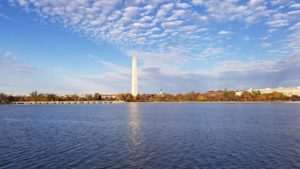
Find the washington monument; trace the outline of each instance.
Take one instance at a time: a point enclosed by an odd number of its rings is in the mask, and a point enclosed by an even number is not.
[[[132,89],[131,93],[135,98],[138,94],[138,89],[137,74],[137,62],[136,57],[137,56],[133,55],[132,60]]]

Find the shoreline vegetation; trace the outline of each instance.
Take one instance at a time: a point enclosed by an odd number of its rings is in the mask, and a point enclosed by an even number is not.
[[[250,92],[246,91],[242,92],[240,95],[236,95],[235,91],[220,91],[211,91],[203,93],[196,92],[192,92],[181,94],[170,94],[166,93],[160,94],[140,94],[134,97],[129,93],[123,93],[112,95],[105,95],[98,93],[82,95],[73,94],[71,95],[63,95],[49,94],[39,93],[36,91],[32,92],[28,95],[8,95],[0,92],[0,104],[91,104],[114,103],[136,102],[153,103],[267,103],[271,102],[300,103],[300,96],[292,95],[294,96],[285,96],[284,94],[277,92],[267,93],[264,94],[258,91],[254,91]]]
[[[133,103],[142,104],[229,104],[227,105],[232,104],[300,104],[300,101],[253,101],[249,102],[245,101],[230,101],[232,102],[223,101],[216,102],[208,101],[204,102],[200,101],[192,101],[194,102],[189,101],[171,102],[134,102],[116,101],[107,101],[103,102],[72,102],[68,103],[64,102],[50,102],[52,103],[46,102],[15,102],[4,104],[0,104],[0,106],[3,105],[86,105],[105,104],[129,104]]]

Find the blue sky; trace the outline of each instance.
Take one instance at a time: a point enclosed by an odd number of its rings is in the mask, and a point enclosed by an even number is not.
[[[262,88],[300,85],[300,19],[300,2],[295,0],[245,0],[241,1],[235,0],[162,0],[132,0],[128,1],[112,0],[5,0],[0,2],[0,92],[16,94],[25,94],[35,90],[45,93],[53,92],[61,94],[72,93],[89,93],[96,92],[107,93],[130,92],[131,56],[136,53],[139,65],[139,93],[156,93],[161,89],[170,93],[215,90],[227,88],[232,89]]]

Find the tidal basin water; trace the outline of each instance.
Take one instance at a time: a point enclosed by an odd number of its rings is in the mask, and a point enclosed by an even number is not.
[[[128,104],[84,105],[0,105],[0,168],[117,168],[151,168],[155,169],[166,168],[252,168],[300,168],[300,104],[268,103],[270,104],[194,104],[190,103],[178,104],[163,104],[134,103]]]

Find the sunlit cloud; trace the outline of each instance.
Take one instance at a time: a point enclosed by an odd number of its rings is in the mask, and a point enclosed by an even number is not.
[[[25,12],[37,16],[43,23],[54,24],[97,42],[103,42],[113,46],[130,56],[134,54],[138,56],[141,85],[148,86],[162,86],[165,79],[171,79],[169,83],[175,86],[180,85],[189,87],[178,81],[196,80],[196,84],[206,86],[199,79],[211,80],[216,83],[227,76],[226,72],[233,72],[234,76],[229,76],[226,85],[235,78],[252,81],[252,76],[270,76],[276,79],[276,72],[280,77],[282,72],[288,72],[292,74],[290,61],[299,57],[300,27],[300,10],[298,1],[276,0],[272,1],[258,0],[241,1],[235,0],[226,1],[212,0],[171,1],[143,0],[128,1],[112,0],[104,0],[100,1],[92,0],[75,0],[71,1],[59,0],[9,0],[9,4],[17,9],[22,8]],[[81,84],[87,88],[97,88],[97,84],[101,84],[101,88],[112,92],[114,87],[124,92],[130,83],[130,68],[111,62],[95,59],[98,64],[106,68],[106,72],[93,73],[88,75],[84,74],[73,76],[62,75],[71,82]],[[0,64],[5,62],[16,72],[36,72],[36,67],[23,61],[14,60],[12,56],[5,58],[6,54],[2,54]],[[65,68],[60,66],[50,68],[52,72],[66,72]],[[0,13],[0,18],[7,20],[12,19],[9,15]],[[85,90],[79,85],[73,85],[77,90]],[[289,78],[282,78],[281,83],[285,83]],[[251,48],[248,54],[244,52]],[[217,84],[216,88],[223,84]],[[189,65],[194,65],[187,69]],[[268,85],[266,80],[264,85]]]

